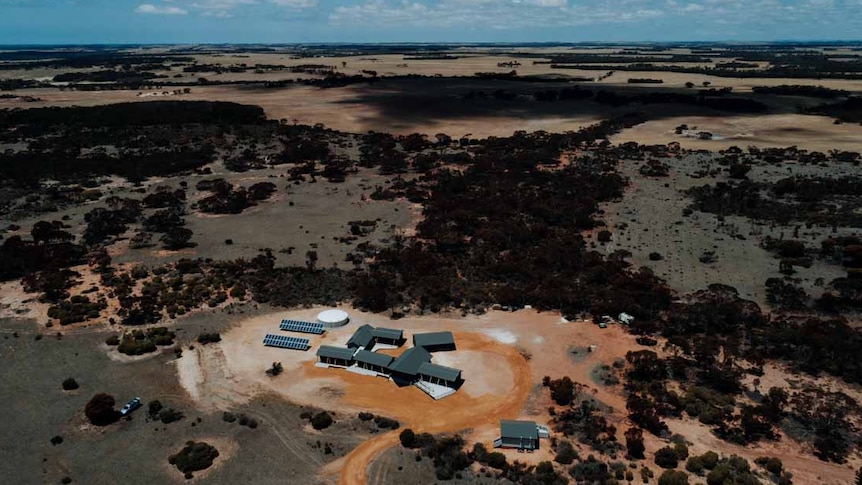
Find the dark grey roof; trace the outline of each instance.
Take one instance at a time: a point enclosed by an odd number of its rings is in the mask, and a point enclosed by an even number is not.
[[[356,353],[354,357],[355,361],[386,367],[393,361],[393,357],[383,354],[360,349]]]
[[[354,350],[346,348],[323,345],[319,347],[319,348],[316,354],[318,356],[339,359],[348,360],[353,360]]]
[[[358,328],[348,341],[347,346],[354,345],[360,347],[365,347],[372,341],[373,337],[373,333],[374,328],[372,326],[365,324]]]
[[[403,338],[403,331],[398,329],[385,328],[381,327],[378,327],[373,330],[373,336],[379,338],[383,338],[393,340],[399,340]]]
[[[419,368],[423,363],[430,362],[431,358],[431,354],[421,347],[412,347],[404,352],[397,358],[392,363],[389,367],[391,371],[405,374],[413,376],[417,375]]]
[[[500,423],[501,437],[518,439],[523,438],[529,438],[538,439],[538,431],[536,423],[531,421],[505,420],[501,420]]]
[[[416,334],[413,337],[414,346],[421,347],[444,345],[454,345],[454,338],[451,332],[447,331],[439,332]]]
[[[434,377],[448,381],[453,382],[457,381],[461,373],[461,370],[427,362],[422,364],[418,369],[418,373],[424,375]]]

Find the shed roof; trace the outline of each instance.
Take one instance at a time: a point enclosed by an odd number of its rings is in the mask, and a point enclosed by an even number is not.
[[[420,374],[438,378],[446,381],[453,382],[457,381],[461,373],[461,370],[428,362],[423,364],[418,368],[418,373]]]
[[[386,328],[382,327],[378,327],[373,329],[372,333],[374,337],[387,339],[394,340],[399,340],[403,338],[403,331],[399,329]]]
[[[332,346],[323,345],[319,347],[316,356],[325,357],[346,360],[353,360],[354,354],[354,350],[352,349]]]
[[[397,358],[393,361],[389,367],[391,371],[413,376],[417,375],[421,365],[431,361],[431,354],[423,348],[419,347],[412,347],[404,352]]]
[[[533,421],[507,420],[501,420],[500,423],[501,437],[514,439],[529,438],[538,439],[538,429],[536,423]]]
[[[448,331],[444,331],[440,332],[427,333],[419,334],[415,334],[413,337],[414,346],[421,347],[444,345],[454,345],[454,338],[452,333]]]
[[[393,360],[393,357],[383,354],[360,349],[356,353],[354,357],[355,361],[383,367],[388,367]]]
[[[350,338],[347,343],[348,346],[354,345],[360,347],[365,347],[372,341],[373,337],[373,332],[374,328],[367,324],[366,324],[359,327]]]

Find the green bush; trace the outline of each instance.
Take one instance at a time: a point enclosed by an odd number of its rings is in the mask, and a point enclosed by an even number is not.
[[[659,478],[659,485],[688,485],[688,476],[685,472],[673,470],[666,470]]]
[[[665,447],[658,450],[655,454],[654,460],[657,465],[663,468],[669,469],[676,468],[678,464],[679,459],[677,453],[673,448],[669,447]]]
[[[168,408],[160,411],[158,416],[160,421],[165,424],[168,424],[180,420],[184,417],[183,413],[172,408]]]
[[[75,379],[70,377],[70,378],[65,379],[62,384],[62,389],[67,391],[74,390],[79,388],[79,384],[77,383]]]
[[[503,453],[497,452],[493,452],[488,455],[487,459],[487,463],[490,467],[501,470],[507,469],[508,465],[506,457]]]
[[[569,441],[564,440],[557,445],[556,454],[554,460],[558,463],[565,465],[571,464],[578,456],[578,455],[574,448]]]
[[[216,343],[221,341],[220,333],[214,332],[212,333],[202,333],[198,335],[197,340],[199,344],[205,345],[209,343]]]
[[[415,433],[411,429],[407,428],[409,429],[405,429],[400,433],[399,438],[402,446],[406,448],[414,448],[416,443],[416,438]]]
[[[328,412],[323,411],[311,417],[311,423],[312,427],[316,430],[322,430],[327,428],[332,425],[334,421]]]

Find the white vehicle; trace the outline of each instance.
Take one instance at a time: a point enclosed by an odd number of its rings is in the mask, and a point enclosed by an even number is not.
[[[121,408],[120,413],[122,416],[126,416],[135,410],[141,407],[142,405],[141,401],[139,397],[135,397],[127,403]]]

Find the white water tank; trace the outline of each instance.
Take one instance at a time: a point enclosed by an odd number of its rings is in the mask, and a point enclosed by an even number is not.
[[[318,322],[323,324],[327,328],[332,328],[346,325],[349,321],[349,317],[347,313],[341,310],[335,309],[331,309],[320,312],[317,317]]]

